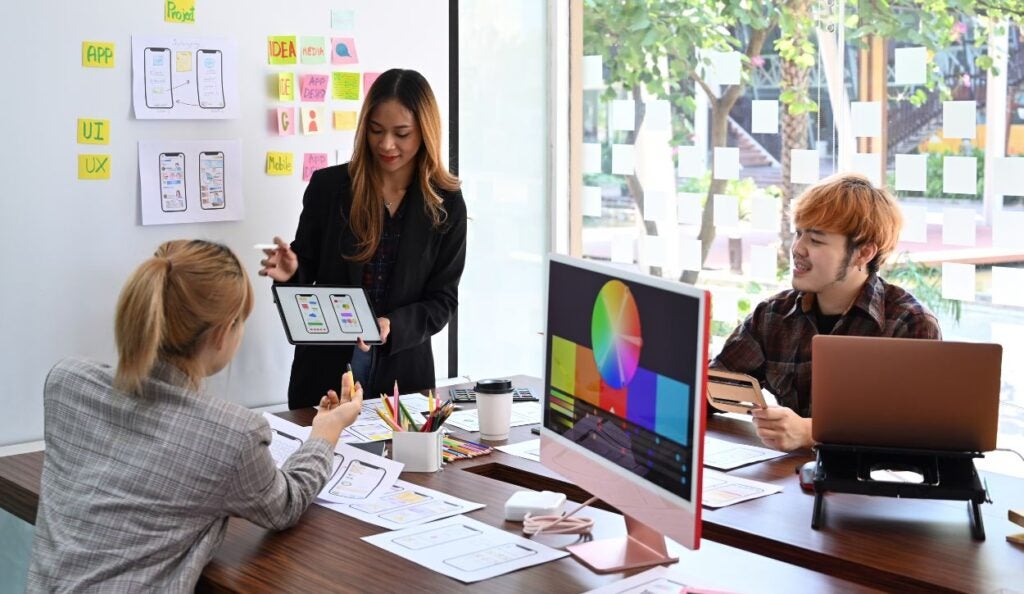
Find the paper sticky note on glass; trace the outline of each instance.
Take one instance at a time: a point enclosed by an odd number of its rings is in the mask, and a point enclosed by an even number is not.
[[[662,223],[667,223],[674,220],[676,215],[674,208],[674,194],[670,192],[649,190],[644,192],[644,220]]]
[[[643,259],[647,266],[656,266],[661,267],[666,265],[667,257],[666,249],[667,250],[665,238],[661,236],[656,236],[644,235],[642,239],[641,245],[643,252]]]
[[[780,204],[778,199],[770,196],[757,195],[752,197],[751,206],[751,220],[752,228],[756,230],[779,232],[781,226],[780,209]]]
[[[295,97],[295,74],[292,72],[280,72],[278,75],[278,101],[294,101]]]
[[[671,110],[670,103],[666,100],[657,99],[645,102],[645,112],[643,122],[644,128],[649,131],[671,131]]]
[[[82,67],[114,68],[115,63],[115,44],[111,42],[82,41]]]
[[[333,111],[333,126],[335,130],[355,130],[357,123],[357,112],[353,111]]]
[[[111,154],[78,154],[78,179],[87,180],[102,180],[109,179],[111,175]]]
[[[867,177],[872,184],[877,187],[881,186],[881,153],[856,153],[852,155],[851,164],[852,171],[858,173]]]
[[[283,136],[294,135],[296,126],[295,107],[278,107],[276,110],[276,118],[278,135]]]
[[[297,40],[295,35],[290,36],[272,36],[268,37],[268,63],[272,65],[292,65],[297,63]]]
[[[293,174],[293,154],[289,152],[267,152],[266,163],[266,172],[268,175],[283,176],[289,176]]]
[[[700,178],[706,173],[706,155],[703,150],[696,146],[679,146],[677,149],[677,173],[679,177],[690,178]]]
[[[617,263],[633,263],[635,260],[635,237],[620,234],[613,236],[611,248],[611,261]]]
[[[359,73],[353,72],[332,72],[332,98],[343,100],[359,100]]]
[[[908,205],[901,202],[900,205],[903,217],[903,224],[899,240],[903,242],[927,243],[927,208],[923,206]]]
[[[583,56],[582,69],[582,87],[584,90],[604,88],[603,73],[603,63],[601,55],[590,55],[588,56]]]
[[[601,187],[597,186],[583,186],[582,190],[583,206],[583,216],[600,218],[602,214]]]
[[[305,181],[309,181],[313,173],[318,170],[328,166],[328,155],[325,153],[305,153],[303,159],[303,168],[302,179]]]
[[[94,144],[105,145],[110,143],[110,120],[106,119],[89,119],[79,118],[77,121],[77,144]]]
[[[324,102],[326,99],[328,80],[327,74],[304,74],[299,76],[299,92],[300,101],[309,102]]]
[[[365,72],[363,75],[363,84],[364,94],[369,92],[374,82],[381,76],[382,72]]]
[[[738,300],[739,296],[737,291],[717,289],[712,299],[712,320],[719,321],[735,324],[739,320]]]
[[[942,132],[944,138],[958,138],[975,139],[977,132],[977,110],[975,101],[943,101]]]
[[[715,147],[713,153],[714,179],[725,180],[735,180],[739,178],[739,171],[740,167],[739,158],[739,149],[736,147]]]
[[[327,53],[325,49],[325,38],[321,36],[304,36],[300,38],[300,61],[304,64],[325,64],[327,61]]]
[[[991,177],[988,181],[995,193],[1012,196],[1024,196],[1024,157],[1002,157],[993,159]]]
[[[752,133],[763,133],[774,134],[779,132],[779,102],[776,100],[752,100],[751,105],[752,127]]]
[[[975,195],[977,191],[977,165],[975,157],[967,157],[945,156],[943,160],[943,193],[950,193]]]
[[[611,100],[610,119],[609,126],[611,130],[616,130],[631,131],[635,130],[635,102],[632,100]]]
[[[927,60],[927,50],[923,47],[895,48],[895,67],[894,80],[897,85],[916,85],[925,84],[927,80],[926,64]]]
[[[164,18],[166,22],[176,23],[195,24],[195,0],[165,0]]]
[[[927,177],[927,155],[915,154],[895,154],[895,189],[898,190],[922,192],[926,191]]]
[[[705,50],[703,55],[709,63],[704,65],[705,79],[709,84],[728,85],[735,85],[740,83],[741,69],[741,57],[739,52],[735,51],[722,52],[710,50]]]
[[[1024,211],[1011,211],[1003,210],[994,214],[992,226],[992,243],[994,247],[1024,250]]]
[[[771,282],[777,280],[778,258],[778,245],[755,245],[750,247],[750,269],[749,274],[755,280]]]
[[[820,173],[819,162],[819,155],[817,151],[812,149],[792,149],[791,154],[791,182],[798,184],[812,184],[818,181]]]
[[[331,38],[331,63],[340,65],[349,64],[358,64],[358,55],[354,38],[344,37]]]
[[[612,144],[612,174],[621,175],[631,175],[635,172],[634,149],[634,145],[616,144]]]
[[[582,143],[582,161],[583,173],[602,173],[601,145],[596,143]]]
[[[175,51],[175,68],[177,72],[188,72],[192,71],[193,57],[193,53],[190,51]]]
[[[941,286],[942,297],[946,299],[965,301],[975,301],[975,278],[976,274],[975,265],[961,263],[943,262],[941,273],[942,277]]]
[[[992,266],[992,277],[991,296],[993,304],[1024,307],[1024,269],[1011,268],[1007,267]]]
[[[973,209],[959,208],[944,208],[943,213],[942,243],[946,245],[971,246],[976,245],[976,237],[975,214]]]
[[[739,201],[737,196],[715,194],[713,197],[713,219],[715,227],[734,228],[739,227]]]
[[[331,29],[335,31],[344,32],[348,33],[353,32],[355,19],[354,12],[353,10],[343,9],[332,9],[331,14]]]
[[[677,223],[687,225],[700,225],[702,217],[702,201],[705,195],[698,193],[677,193]]]
[[[882,107],[881,102],[873,101],[869,102],[855,101],[851,103],[851,118],[853,134],[857,137],[880,137],[882,129]]]
[[[701,241],[697,239],[684,238],[679,240],[679,265],[682,270],[691,271],[700,271],[702,268],[702,248]]]

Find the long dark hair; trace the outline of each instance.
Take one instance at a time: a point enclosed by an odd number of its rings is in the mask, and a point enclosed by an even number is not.
[[[442,157],[442,129],[440,112],[432,90],[424,77],[414,70],[392,69],[383,73],[373,84],[367,93],[356,130],[353,154],[349,166],[349,172],[352,182],[353,203],[350,214],[350,226],[356,238],[357,253],[346,257],[354,261],[365,262],[372,257],[379,243],[383,227],[384,215],[377,192],[381,185],[380,174],[367,138],[369,117],[378,105],[390,100],[396,100],[413,114],[421,134],[422,144],[416,155],[416,178],[424,199],[424,207],[435,227],[441,225],[447,217],[439,190],[453,191],[459,189],[459,180],[445,169]]]

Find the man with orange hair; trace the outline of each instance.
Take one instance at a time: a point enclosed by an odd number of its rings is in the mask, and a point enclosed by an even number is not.
[[[897,204],[887,191],[874,187],[865,177],[855,174],[841,174],[827,179],[808,189],[797,202],[794,212],[796,235],[792,248],[793,264],[792,288],[761,302],[732,334],[710,367],[750,374],[778,398],[779,406],[751,412],[758,435],[767,446],[785,451],[813,445],[811,434],[811,338],[817,334],[942,339],[936,317],[907,291],[884,281],[877,272],[896,245],[903,221]]]

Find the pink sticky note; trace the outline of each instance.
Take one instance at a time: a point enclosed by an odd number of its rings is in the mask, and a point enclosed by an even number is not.
[[[305,153],[303,163],[303,180],[307,182],[315,171],[328,166],[328,155],[325,153]]]
[[[300,76],[300,101],[311,102],[325,102],[329,79],[328,75],[318,74],[305,74]]]
[[[376,80],[382,73],[378,72],[365,72],[363,75],[363,89],[364,95],[368,94],[370,89],[372,85]]]
[[[354,39],[350,38],[332,38],[331,43],[331,60],[332,64],[354,64],[358,63],[358,56]]]
[[[276,117],[278,134],[282,136],[287,135],[294,135],[296,123],[294,107],[280,107],[276,109],[277,115]]]

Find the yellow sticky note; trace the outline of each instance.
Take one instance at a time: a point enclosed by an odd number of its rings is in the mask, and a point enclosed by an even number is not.
[[[266,171],[267,175],[284,176],[288,176],[293,175],[294,168],[293,161],[293,154],[289,152],[268,152],[266,160]]]
[[[294,101],[295,97],[295,74],[292,72],[282,72],[278,74],[278,97],[279,101]]]
[[[111,155],[107,154],[78,154],[78,179],[84,179],[88,180],[97,179],[110,179]]]
[[[77,121],[77,142],[80,144],[100,144],[104,145],[109,144],[110,120],[104,119],[89,119],[79,118]]]
[[[114,68],[114,43],[108,42],[82,41],[82,67],[91,67]]]
[[[268,37],[268,63],[274,65],[279,65],[296,64],[297,58],[297,45],[296,36],[272,36]]]
[[[165,0],[165,21],[175,23],[184,23],[195,24],[195,0]]]
[[[356,111],[333,111],[333,121],[334,129],[339,130],[352,130],[356,129],[357,115]]]
[[[359,81],[360,83],[359,73],[355,72],[332,72],[332,98],[344,100],[359,100]]]
[[[190,72],[192,69],[192,51],[178,51],[175,53],[176,59],[176,72]]]

